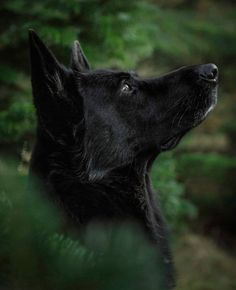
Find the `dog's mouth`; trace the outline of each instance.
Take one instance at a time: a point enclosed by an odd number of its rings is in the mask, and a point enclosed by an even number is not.
[[[218,84],[218,76],[213,77],[215,78],[210,79],[203,76],[201,76],[201,80],[207,83],[210,83],[216,85]]]

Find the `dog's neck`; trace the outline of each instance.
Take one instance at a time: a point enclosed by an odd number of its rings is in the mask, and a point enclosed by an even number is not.
[[[32,156],[31,161],[30,172],[31,180],[36,180],[36,184],[39,190],[44,196],[49,197],[58,204],[63,206],[69,216],[73,216],[71,222],[86,224],[91,220],[96,219],[100,220],[108,216],[110,220],[117,219],[139,220],[146,229],[145,221],[146,209],[151,216],[153,211],[148,209],[153,202],[153,194],[151,190],[149,175],[150,168],[155,156],[154,152],[149,152],[141,153],[130,163],[121,167],[117,167],[103,175],[101,179],[92,182],[86,170],[86,160],[84,159],[83,152],[78,153],[73,147],[57,144],[42,132],[38,132],[38,136]],[[80,205],[85,203],[86,212],[82,214],[82,207],[75,208],[76,204]],[[105,209],[98,209],[97,206],[103,202]],[[87,205],[87,200],[91,201]],[[115,206],[116,210],[111,207]]]
[[[150,181],[149,174],[152,163],[158,153],[154,151],[142,152],[134,158],[132,162],[122,167],[115,168],[109,172],[99,180],[91,182],[86,172],[86,164],[82,153],[80,154],[69,147],[56,144],[46,136],[38,131],[38,138],[32,156],[30,170],[31,179],[34,180],[33,176],[36,176],[37,185],[44,195],[49,196],[58,204],[63,206],[69,216],[72,216],[71,223],[86,224],[94,219],[97,220],[123,220],[138,221],[150,235],[151,239],[157,241],[159,237],[156,230],[148,230],[149,227],[154,227],[156,218],[159,225],[161,225],[162,221],[160,216],[156,217],[154,212],[158,212],[155,208],[160,206],[155,203]]]
[[[111,220],[115,219],[130,219],[139,220],[146,227],[144,222],[147,208],[151,208],[155,204],[149,176],[151,165],[157,154],[154,150],[147,152],[142,152],[133,159],[130,163],[107,172],[100,180],[90,182],[90,178],[86,170],[86,160],[84,160],[83,152],[78,153],[72,146],[64,146],[57,144],[45,134],[38,132],[37,141],[32,155],[30,171],[31,180],[36,180],[38,188],[44,196],[51,196],[52,200],[64,207],[70,216],[73,216],[72,222],[77,220],[84,224],[95,218],[98,219],[105,217],[105,211],[97,210],[92,211],[93,205],[87,205],[87,209],[84,215],[80,213],[82,208],[74,209],[74,204],[81,204],[81,199],[88,199],[89,195],[91,200],[98,204],[102,203],[107,204],[106,209]],[[113,205],[117,208],[118,215],[117,217],[116,210],[112,209]],[[147,211],[153,216],[153,209]],[[87,218],[82,220],[85,214]],[[130,211],[133,212],[130,218]]]

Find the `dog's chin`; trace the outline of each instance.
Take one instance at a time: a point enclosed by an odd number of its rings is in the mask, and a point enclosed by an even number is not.
[[[161,151],[165,151],[173,149],[177,146],[182,138],[186,133],[186,132],[190,130],[191,129],[186,129],[181,132],[175,135],[174,135],[166,140],[161,144],[160,149]]]
[[[208,115],[215,107],[217,103],[217,95],[216,93],[211,96],[212,101],[210,106],[205,110],[205,113],[204,113],[201,121],[205,120],[205,119]]]
[[[163,141],[163,142],[160,147],[161,151],[165,151],[170,150],[176,147],[179,143],[182,138],[186,133],[200,124],[204,121],[209,114],[215,107],[217,103],[217,94],[215,90],[209,97],[211,99],[211,103],[204,109],[203,109],[199,112],[195,113],[195,118],[192,120],[186,120],[186,122],[180,131],[172,136]]]
[[[211,101],[209,105],[205,108],[203,109],[198,113],[196,115],[195,121],[193,123],[192,128],[196,127],[197,126],[203,122],[208,116],[210,113],[215,107],[217,103],[217,93],[215,92],[209,96],[209,98]]]

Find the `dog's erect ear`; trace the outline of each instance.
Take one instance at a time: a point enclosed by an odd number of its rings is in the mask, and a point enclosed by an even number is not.
[[[33,30],[29,30],[30,55],[31,61],[31,73],[32,79],[33,81],[37,79],[39,79],[46,76],[54,76],[55,73],[58,74],[60,70],[60,65],[59,63],[53,54],[45,45],[35,32]]]
[[[49,101],[60,96],[60,92],[63,91],[63,80],[65,77],[65,73],[62,67],[52,53],[44,44],[38,36],[32,29],[29,32],[30,53],[31,65],[31,77],[34,99],[36,108],[40,110],[46,108],[40,108],[42,101],[46,106]]]
[[[67,95],[66,85],[68,81],[68,72],[57,60],[53,54],[44,44],[34,31],[30,30],[29,33],[30,53],[31,63],[31,77],[34,100],[40,126],[43,127],[52,138],[61,138],[59,136],[65,127],[67,128],[72,118],[72,109],[71,102]],[[69,86],[72,91],[71,85],[69,85]]]
[[[73,45],[72,49],[71,58],[71,68],[73,69],[81,72],[90,70],[90,67],[86,57],[85,56],[79,42],[76,40]]]

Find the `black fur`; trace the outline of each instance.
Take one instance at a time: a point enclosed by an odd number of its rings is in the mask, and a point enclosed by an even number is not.
[[[171,288],[174,284],[172,263],[167,238],[167,230],[161,214],[159,204],[152,189],[149,174],[152,162],[161,151],[168,150],[174,147],[185,133],[200,123],[206,116],[208,112],[216,103],[216,82],[204,79],[201,72],[205,69],[205,65],[185,67],[157,78],[142,79],[133,73],[107,70],[91,70],[78,41],[73,46],[70,68],[66,68],[59,63],[34,32],[30,30],[30,43],[32,84],[34,100],[38,119],[37,138],[31,161],[31,172],[39,178],[43,186],[43,190],[49,194],[59,206],[63,207],[65,215],[78,226],[83,226],[94,220],[107,221],[131,221],[138,222],[145,230],[150,240],[157,244],[162,256],[166,274],[166,285]]]

